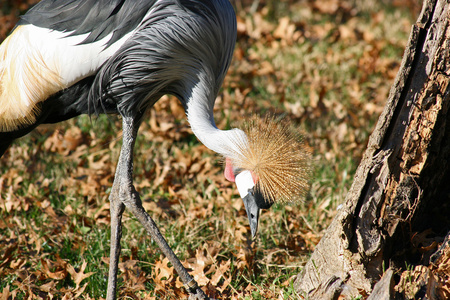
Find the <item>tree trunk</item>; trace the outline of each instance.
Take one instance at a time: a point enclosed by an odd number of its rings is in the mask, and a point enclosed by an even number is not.
[[[367,148],[355,175],[354,181],[345,202],[295,282],[295,288],[302,295],[311,299],[336,299],[340,296],[354,297],[358,295],[368,296],[373,290],[372,299],[414,298],[426,293],[428,299],[437,299],[446,293],[445,279],[449,285],[449,273],[439,276],[437,261],[449,262],[450,258],[449,243],[444,242],[438,252],[430,259],[450,229],[450,125],[448,112],[450,101],[450,30],[449,1],[426,0],[417,22],[413,26],[400,69],[393,85],[385,108],[369,140]],[[428,274],[413,287],[408,287],[399,274],[404,271],[414,278],[418,274]]]

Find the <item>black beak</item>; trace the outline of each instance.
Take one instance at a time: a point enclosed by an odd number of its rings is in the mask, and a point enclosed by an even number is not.
[[[255,195],[254,194],[253,188],[248,190],[248,194],[243,199],[249,221],[252,237],[254,239],[257,233],[259,220],[260,209],[257,204]]]
[[[248,190],[248,194],[243,199],[249,221],[252,237],[255,238],[258,230],[259,218],[261,209],[267,209],[271,207],[274,201],[266,201],[262,196],[260,192],[254,190],[254,187]]]

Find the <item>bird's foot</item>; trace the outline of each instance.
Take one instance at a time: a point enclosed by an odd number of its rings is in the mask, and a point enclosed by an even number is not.
[[[184,285],[186,289],[189,293],[190,294],[188,299],[191,300],[197,300],[206,299],[210,299],[203,291],[198,285],[196,281],[192,278],[189,282]]]
[[[189,300],[204,300],[204,299],[208,300],[212,300],[214,299],[210,299],[200,288],[197,288],[196,291],[190,291]]]

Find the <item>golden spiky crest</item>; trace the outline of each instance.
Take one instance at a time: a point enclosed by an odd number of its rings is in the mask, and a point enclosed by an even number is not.
[[[257,180],[256,187],[263,196],[266,201],[275,202],[300,201],[306,196],[309,188],[309,181],[311,173],[311,153],[309,148],[304,142],[298,130],[292,127],[286,119],[279,119],[272,115],[268,115],[262,118],[254,116],[244,124],[242,130],[247,134],[247,147],[240,143],[236,146],[240,151],[240,155],[233,156],[233,163],[235,167],[252,171]]]

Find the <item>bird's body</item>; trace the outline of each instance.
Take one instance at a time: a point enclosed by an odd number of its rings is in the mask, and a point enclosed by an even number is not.
[[[40,124],[60,122],[82,114],[116,113],[122,116],[123,143],[110,196],[111,224],[111,244],[110,265],[107,300],[115,299],[118,258],[120,254],[121,218],[124,208],[128,208],[147,230],[173,265],[192,297],[202,299],[206,297],[166,243],[150,216],[143,209],[140,198],[133,185],[133,149],[139,127],[145,112],[164,94],[174,94],[183,105],[193,132],[205,146],[227,158],[226,173],[228,179],[235,180],[245,204],[251,225],[252,235],[256,234],[260,209],[270,207],[278,194],[288,199],[306,188],[305,176],[296,175],[305,167],[306,156],[297,154],[299,144],[273,121],[267,126],[245,132],[239,129],[221,130],[216,127],[213,116],[214,102],[231,61],[236,38],[236,20],[233,8],[227,0],[43,0],[23,16],[11,34],[0,46],[0,157],[4,153],[13,140],[28,133]],[[271,143],[275,147],[255,146],[248,137],[264,143]],[[267,151],[277,151],[287,149],[281,158]],[[257,131],[266,131],[271,133],[258,136]],[[280,139],[272,139],[271,134],[280,135]],[[267,176],[269,171],[276,176]],[[279,193],[277,189],[288,190]]]
[[[51,123],[88,113],[116,113],[130,117],[141,114],[164,94],[175,94],[188,111],[200,107],[211,106],[199,113],[210,114],[217,94],[231,59],[236,36],[234,11],[227,1],[121,1],[65,0],[61,1],[42,1],[25,14],[12,33],[0,46],[0,132],[15,137],[40,123]],[[201,93],[198,98],[193,99],[194,93]],[[192,100],[202,102],[196,106]],[[67,94],[75,94],[68,99]]]
[[[41,112],[39,106],[51,96],[59,91],[70,87],[84,78],[95,75],[103,64],[112,57],[139,26],[152,3],[146,3],[147,7],[141,5],[139,14],[133,16],[126,7],[120,7],[121,1],[42,1],[23,16],[11,34],[0,47],[1,68],[0,119],[0,131],[13,131],[18,128],[33,124]],[[118,27],[118,16],[123,18],[128,27]],[[89,96],[84,96],[84,101],[89,101]],[[114,9],[118,9],[117,13],[111,14]],[[145,3],[140,0],[133,3]],[[87,113],[81,108],[80,113]],[[127,11],[127,15],[121,11]]]

